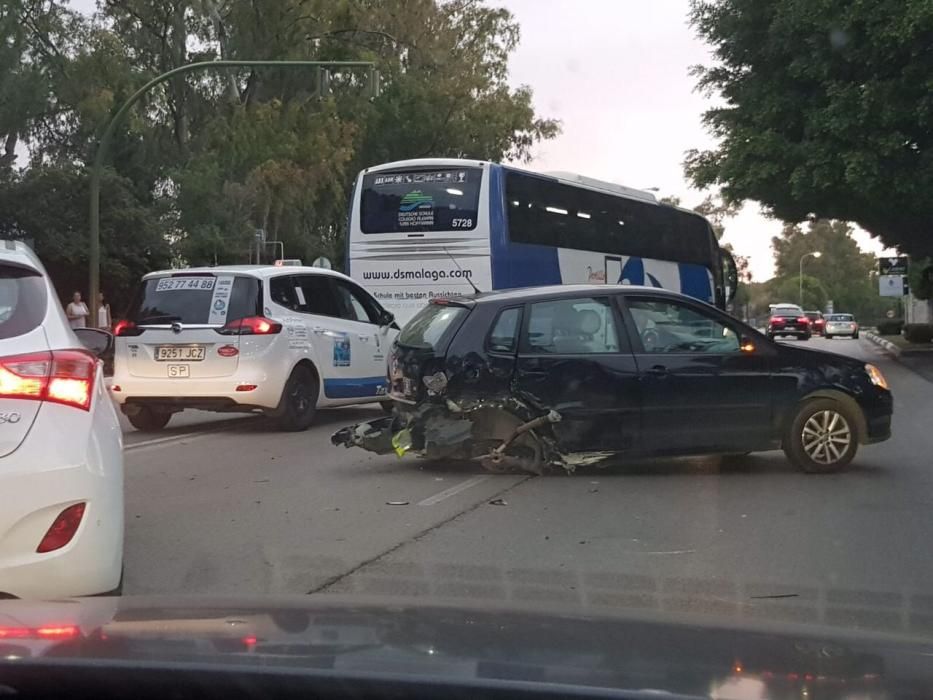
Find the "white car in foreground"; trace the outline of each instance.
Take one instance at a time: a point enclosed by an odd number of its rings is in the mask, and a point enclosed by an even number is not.
[[[108,397],[98,356],[81,345],[83,340],[102,354],[110,344],[109,334],[91,329],[71,330],[53,287],[36,255],[21,242],[1,241],[0,246],[0,597],[43,598],[116,592],[122,581],[124,519],[122,437],[115,408]]]
[[[116,341],[112,395],[133,425],[142,431],[163,429],[174,413],[190,408],[224,412],[263,412],[273,417],[283,430],[303,430],[311,425],[317,408],[387,400],[387,353],[398,332],[392,317],[371,295],[346,275],[318,268],[294,266],[223,266],[154,272],[144,276],[126,315],[115,327]]]

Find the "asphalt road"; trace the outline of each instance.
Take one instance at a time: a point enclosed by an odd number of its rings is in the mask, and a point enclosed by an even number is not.
[[[338,427],[379,414],[376,408],[322,411],[317,426],[303,434],[276,433],[260,417],[188,424],[155,434],[128,433],[126,463],[126,594],[193,593],[210,595],[324,592],[403,596],[704,613],[728,617],[816,622],[929,635],[933,630],[933,492],[930,384],[865,341],[814,339],[808,345],[861,357],[882,367],[895,393],[894,437],[886,443],[862,448],[849,471],[834,475],[806,475],[791,468],[780,451],[752,455],[740,469],[723,469],[718,459],[663,460],[618,469],[539,478],[489,475],[468,466],[439,467],[330,446],[329,435]]]

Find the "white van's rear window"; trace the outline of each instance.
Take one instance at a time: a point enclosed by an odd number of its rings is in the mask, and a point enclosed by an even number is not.
[[[144,280],[138,289],[126,318],[140,325],[159,325],[177,322],[184,324],[222,324],[261,313],[261,282],[254,277],[219,274],[166,276]]]

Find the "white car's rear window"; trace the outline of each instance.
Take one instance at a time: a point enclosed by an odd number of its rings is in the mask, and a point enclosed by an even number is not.
[[[41,324],[45,316],[48,302],[46,286],[42,276],[37,271],[10,265],[0,265],[0,339],[9,339],[28,333]]]

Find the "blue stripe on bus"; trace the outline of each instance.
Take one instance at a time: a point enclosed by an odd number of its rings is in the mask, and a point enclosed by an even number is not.
[[[489,168],[489,204],[492,287],[494,290],[512,287],[509,283],[509,253],[507,213],[505,199],[504,172],[501,166],[493,164]]]
[[[508,271],[507,284],[500,288],[518,288],[562,284],[562,279],[557,248],[528,244],[517,244],[513,243],[508,248],[506,255]]]
[[[687,295],[703,301],[713,302],[713,298],[712,290],[710,286],[709,271],[706,267],[699,265],[682,263],[678,265],[681,283],[681,287],[680,292]]]
[[[386,377],[382,376],[342,379],[324,379],[324,393],[327,398],[339,399],[373,397],[379,395],[379,387],[386,387]]]

